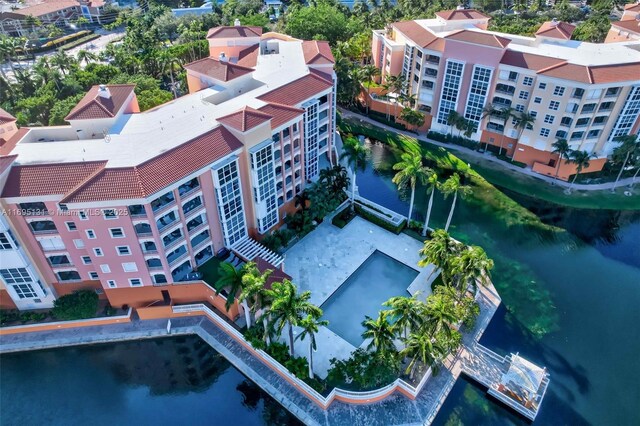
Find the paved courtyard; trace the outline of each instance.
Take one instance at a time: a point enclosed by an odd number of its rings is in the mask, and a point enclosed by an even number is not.
[[[301,291],[311,290],[311,303],[321,306],[372,253],[377,250],[420,272],[408,289],[411,294],[420,293],[419,299],[425,299],[431,293],[430,284],[435,278],[432,265],[422,268],[416,266],[420,258],[418,252],[422,246],[420,242],[405,234],[396,235],[359,217],[355,217],[349,224],[342,229],[336,228],[328,218],[312,232],[286,252],[284,266],[284,270],[293,277],[293,281]],[[329,362],[330,358],[346,359],[356,348],[348,342],[326,327],[322,327],[316,337],[318,348],[314,356],[314,372],[324,378],[330,366]],[[299,355],[308,355],[308,342],[297,340],[294,348]]]

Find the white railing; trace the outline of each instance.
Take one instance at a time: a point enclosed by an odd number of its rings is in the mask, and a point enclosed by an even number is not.
[[[416,388],[399,378],[390,384],[378,389],[369,391],[351,391],[335,388],[325,397],[294,375],[280,363],[262,350],[253,348],[249,342],[245,340],[243,335],[221,318],[204,304],[172,306],[173,313],[187,313],[202,312],[216,325],[229,335],[242,343],[257,355],[262,361],[279,374],[286,378],[296,387],[324,409],[328,408],[336,398],[343,402],[350,403],[356,403],[371,402],[387,396],[401,388],[407,391],[414,399],[431,376],[431,368],[426,372]]]
[[[361,195],[355,195],[355,200],[361,207],[368,212],[390,223],[395,226],[399,226],[406,218],[403,216],[393,211],[360,196]]]

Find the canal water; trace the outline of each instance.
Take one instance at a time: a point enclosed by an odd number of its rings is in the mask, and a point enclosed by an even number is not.
[[[548,367],[552,381],[535,425],[640,425],[640,356],[640,212],[567,209],[511,194],[547,222],[559,228],[560,232],[506,224],[504,216],[459,199],[450,231],[457,239],[483,246],[496,263],[492,277],[504,301],[480,342],[501,354],[518,351],[533,362]],[[296,424],[292,416],[198,338],[177,338],[7,355],[0,357],[0,425],[85,425],[136,424],[279,425]],[[496,425],[523,424],[523,420],[487,397],[483,389],[460,379],[434,422],[439,425]],[[391,180],[394,155],[384,146],[373,145],[369,167],[357,176],[361,195],[404,214],[408,212],[408,193],[398,193]],[[437,196],[431,227],[443,227],[451,201]],[[417,192],[416,219],[421,219],[427,201],[423,190]]]
[[[195,335],[141,341],[10,354],[0,356],[0,424],[25,426],[56,425],[74,426],[103,425],[300,425],[296,419],[252,382],[246,378],[206,343]]]
[[[481,245],[495,261],[493,280],[504,302],[494,317],[480,343],[504,355],[516,351],[533,362],[548,368],[552,382],[535,425],[640,425],[640,387],[637,379],[640,373],[640,212],[572,209],[548,204],[534,198],[507,193],[546,222],[561,229],[558,233],[535,227],[507,226],[498,213],[478,208],[477,204],[459,199],[450,231],[453,236],[467,243]],[[524,423],[521,419],[485,396],[484,390],[467,381],[459,380],[434,422],[439,425],[499,425]],[[364,197],[404,214],[408,213],[408,191],[399,193],[391,180],[394,172],[391,168],[398,157],[385,146],[373,144],[368,168],[357,176],[359,191]],[[436,197],[431,227],[443,227],[452,201]],[[424,189],[418,189],[415,219],[423,220],[427,198]]]

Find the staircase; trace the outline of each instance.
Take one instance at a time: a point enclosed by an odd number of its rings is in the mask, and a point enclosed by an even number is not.
[[[254,261],[256,257],[259,257],[276,267],[279,267],[284,261],[284,257],[279,254],[274,252],[251,238],[248,237],[239,241],[233,246],[231,248],[238,256],[249,261]]]

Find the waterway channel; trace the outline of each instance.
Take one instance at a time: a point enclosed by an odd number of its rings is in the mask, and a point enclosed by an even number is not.
[[[496,263],[492,278],[504,301],[480,342],[503,355],[516,350],[533,362],[548,367],[552,381],[535,425],[640,425],[640,388],[636,379],[640,376],[640,308],[640,212],[570,209],[549,205],[533,198],[511,195],[550,224],[567,231],[550,233],[546,230],[506,225],[499,216],[460,199],[450,231],[458,239],[483,246]],[[5,355],[0,358],[0,425],[49,424],[238,424],[296,424],[288,413],[196,337]],[[456,384],[434,423],[441,425],[491,425],[524,424],[523,420],[485,396],[484,390],[462,379]],[[391,180],[394,155],[384,146],[374,144],[368,168],[357,176],[361,195],[401,213],[408,213],[408,194],[398,192]],[[451,202],[437,197],[432,222],[433,227],[442,227]],[[415,218],[420,219],[425,209],[425,191],[418,190]]]

